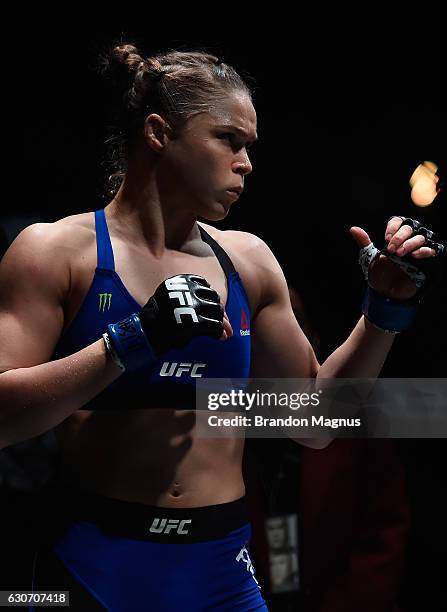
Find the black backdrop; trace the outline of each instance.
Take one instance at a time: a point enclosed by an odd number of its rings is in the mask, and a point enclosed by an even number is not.
[[[416,46],[406,53],[398,48],[385,52],[376,40],[376,49],[361,41],[338,47],[328,43],[324,48],[294,49],[294,40],[273,41],[270,49],[263,37],[245,40],[194,36],[180,38],[146,35],[144,28],[125,30],[124,38],[136,41],[149,53],[168,48],[207,48],[254,79],[260,140],[253,150],[254,173],[248,178],[246,192],[220,227],[245,230],[260,235],[271,246],[291,283],[297,286],[322,333],[322,355],[326,355],[346,337],[358,317],[364,282],[357,264],[357,248],[348,231],[351,225],[362,225],[378,244],[382,243],[384,223],[391,214],[414,214],[446,235],[446,198],[445,191],[430,208],[420,209],[410,203],[408,180],[417,164],[428,158],[445,167],[446,151],[447,97],[443,90],[439,60]],[[38,211],[50,220],[72,213],[94,209],[101,205],[104,143],[108,119],[108,92],[95,70],[98,53],[123,35],[120,27],[100,28],[81,26],[71,29],[30,29],[17,49],[9,100],[13,121],[7,120],[5,126],[20,134],[13,146],[20,148],[12,158],[12,193],[3,206],[3,212]],[[388,376],[442,376],[445,372],[437,354],[443,310],[439,299],[430,299],[430,317],[420,316],[415,330],[399,338],[384,370]],[[423,359],[417,358],[418,346],[423,352]]]
[[[209,24],[204,34],[176,35],[165,21],[141,18],[139,28],[123,25],[95,27],[78,18],[74,26],[69,12],[57,23],[41,20],[35,28],[31,20],[12,30],[13,43],[7,48],[6,111],[3,116],[4,152],[12,151],[4,165],[2,218],[20,214],[38,214],[49,220],[100,207],[102,183],[101,161],[107,122],[108,95],[94,68],[98,52],[126,31],[125,39],[138,42],[149,54],[167,48],[206,48],[254,79],[260,139],[253,152],[254,172],[248,179],[246,193],[220,227],[239,229],[258,234],[272,247],[288,278],[300,291],[322,338],[320,358],[324,359],[347,335],[358,318],[364,284],[357,262],[357,249],[347,229],[352,225],[362,225],[377,243],[381,243],[384,223],[391,214],[415,215],[447,236],[445,191],[429,209],[418,209],[410,203],[408,180],[416,165],[426,159],[435,160],[446,173],[446,137],[447,99],[443,87],[442,44],[425,47],[417,36],[384,48],[380,30],[363,40],[363,30],[348,40],[342,36],[314,37],[310,44],[302,41],[306,23],[291,31],[278,30],[277,24],[260,32],[245,20],[229,19],[227,32],[216,34]],[[409,609],[434,609],[441,592],[445,544],[445,509],[440,491],[445,487],[444,464],[445,440],[412,440],[399,443],[408,471],[414,519],[404,599]],[[428,297],[414,329],[398,338],[383,370],[384,376],[435,377],[446,375],[445,281]]]

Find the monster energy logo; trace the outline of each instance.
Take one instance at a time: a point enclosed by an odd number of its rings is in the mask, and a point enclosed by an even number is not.
[[[108,311],[110,308],[111,303],[112,293],[99,293],[99,311],[105,312],[106,306]]]

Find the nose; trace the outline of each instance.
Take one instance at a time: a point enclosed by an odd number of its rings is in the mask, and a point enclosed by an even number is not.
[[[238,158],[234,161],[233,166],[233,171],[238,174],[244,176],[251,173],[253,168],[247,152],[245,149],[238,154]]]

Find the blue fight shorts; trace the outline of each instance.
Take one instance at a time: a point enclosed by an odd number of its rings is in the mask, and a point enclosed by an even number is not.
[[[253,611],[267,611],[249,554],[249,542],[251,534],[245,498],[222,504],[203,507],[173,509],[128,502],[84,493],[63,491],[65,520],[61,522],[51,545],[41,548],[36,554],[33,576],[33,591],[70,591],[70,609],[85,612],[103,610],[118,612],[143,610],[152,612]]]

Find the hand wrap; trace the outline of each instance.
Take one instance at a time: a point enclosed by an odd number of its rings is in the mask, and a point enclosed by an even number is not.
[[[409,254],[402,257],[389,253],[387,249],[387,244],[380,250],[375,247],[373,243],[361,249],[359,255],[359,262],[366,280],[368,281],[369,265],[381,254],[386,256],[406,274],[414,283],[417,289],[415,296],[407,300],[398,300],[381,295],[368,284],[367,290],[362,305],[362,311],[366,318],[378,328],[391,333],[397,333],[409,329],[416,316],[418,306],[427,290],[436,281],[440,268],[440,257],[446,253],[446,246],[434,232],[422,226],[421,222],[401,216],[402,222],[401,227],[408,224],[412,229],[415,236],[419,234],[425,236],[425,243],[421,246],[428,246],[436,251],[436,257],[416,260]]]

